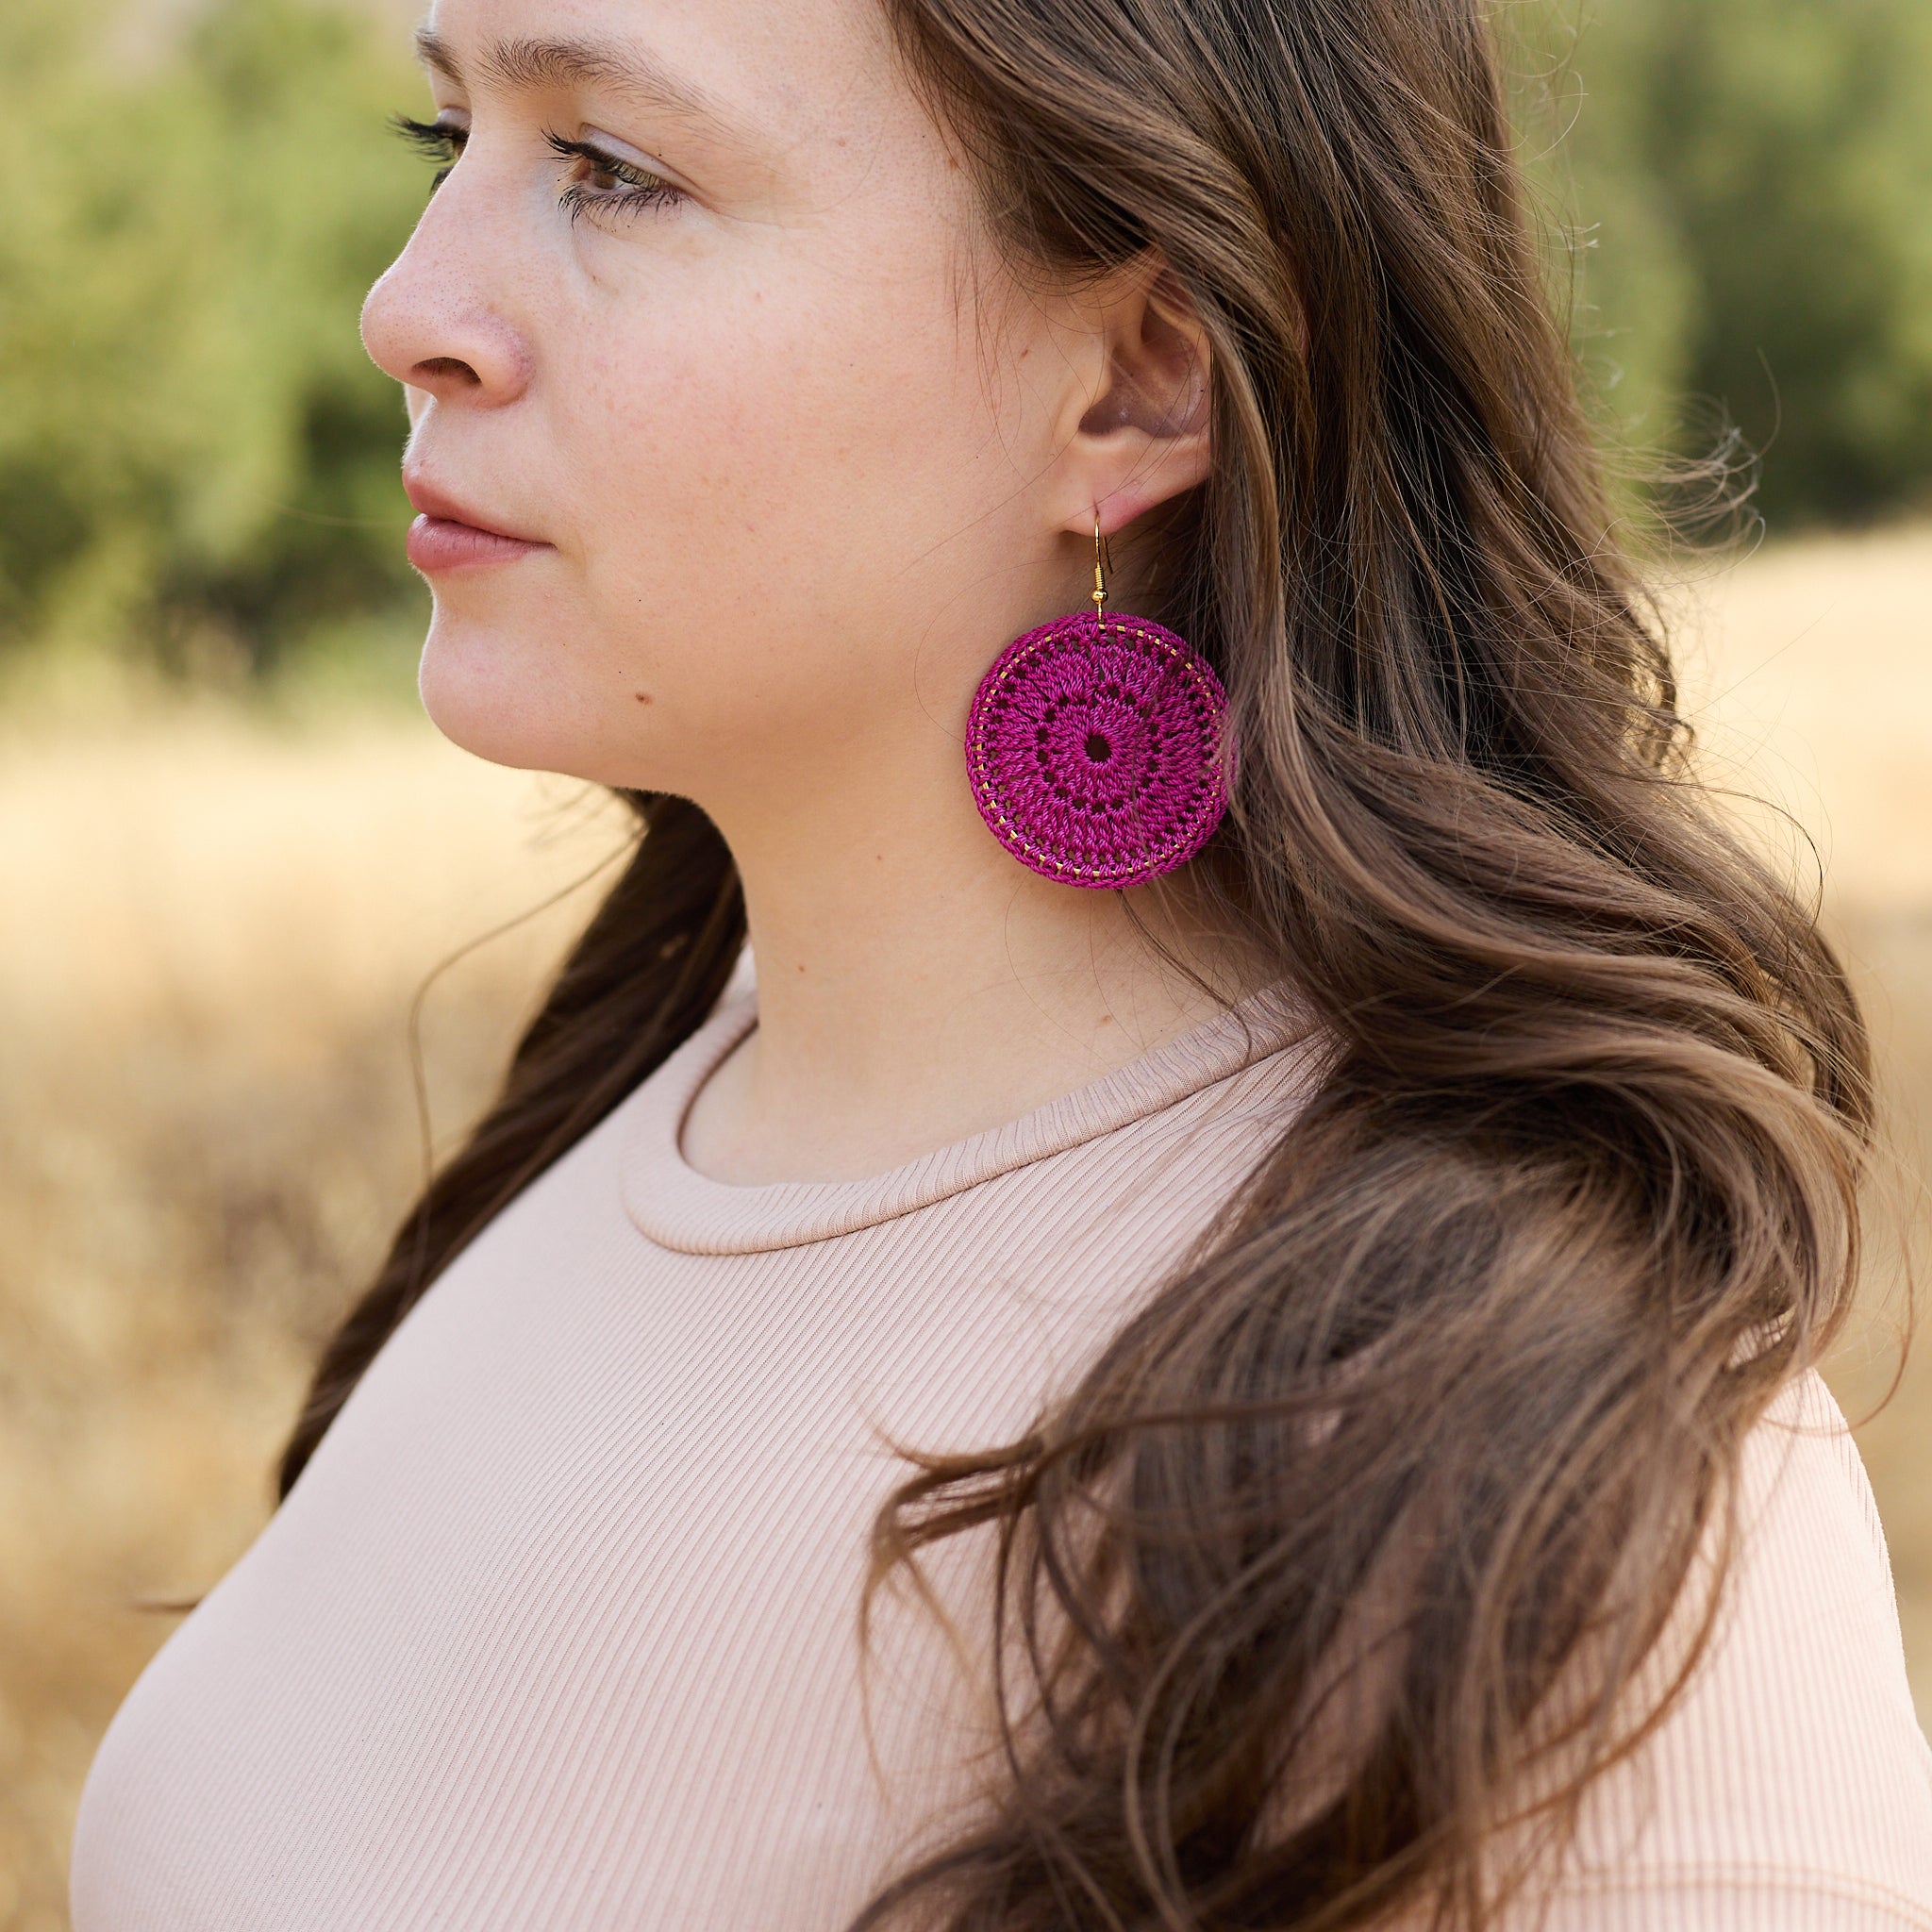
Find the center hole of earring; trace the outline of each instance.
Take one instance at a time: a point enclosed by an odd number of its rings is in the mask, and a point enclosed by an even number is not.
[[[1110,759],[1112,748],[1108,740],[1097,731],[1091,731],[1086,737],[1084,744],[1085,754],[1092,763],[1105,763]]]

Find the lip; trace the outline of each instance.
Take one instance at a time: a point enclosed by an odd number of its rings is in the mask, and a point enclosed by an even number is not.
[[[420,475],[404,473],[405,492],[419,514],[408,529],[406,549],[411,565],[425,575],[511,562],[555,546],[504,528]]]

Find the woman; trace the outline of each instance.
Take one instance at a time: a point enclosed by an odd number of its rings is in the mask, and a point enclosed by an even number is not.
[[[408,396],[412,557],[436,591],[420,691],[438,727],[476,755],[615,787],[644,836],[522,1040],[499,1102],[406,1222],[379,1278],[327,1350],[285,1460],[280,1512],[158,1657],[114,1722],[86,1790],[74,1860],[78,1932],[468,1928],[1638,1927],[1932,1926],[1932,1765],[1907,1694],[1884,1550],[1859,1464],[1813,1366],[1846,1307],[1870,1100],[1864,1031],[1809,915],[1730,840],[1687,774],[1669,665],[1615,540],[1521,211],[1491,57],[1472,0],[439,0],[422,41],[443,172],[414,238],[368,300],[364,339]]]

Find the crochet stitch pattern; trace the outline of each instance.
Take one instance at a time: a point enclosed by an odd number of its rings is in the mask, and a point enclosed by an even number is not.
[[[1227,701],[1222,684],[1207,661],[1178,636],[1148,619],[1080,612],[1058,619],[1014,640],[994,662],[974,695],[965,741],[969,778],[981,817],[1009,853],[1038,874],[1075,886],[1108,891],[1143,883],[1183,864],[1199,851],[1225,812],[1227,795],[1220,751]]]

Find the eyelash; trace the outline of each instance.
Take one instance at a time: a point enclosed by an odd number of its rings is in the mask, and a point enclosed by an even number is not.
[[[594,174],[606,175],[622,185],[622,192],[588,192],[582,181],[571,184],[558,198],[574,224],[587,209],[592,208],[627,214],[682,200],[684,192],[663,177],[581,141],[572,141],[546,131],[543,138],[547,145],[561,158],[581,160]]]
[[[682,199],[685,192],[664,178],[593,145],[545,131],[544,143],[561,158],[581,161],[594,175],[606,176],[620,185],[620,192],[589,190],[583,181],[572,182],[558,198],[574,224],[588,209],[630,214]],[[391,118],[394,132],[441,165],[432,180],[431,193],[446,180],[467,143],[467,129],[448,122],[423,123],[400,112]]]
[[[443,163],[433,177],[430,190],[432,193],[443,184],[465,144],[467,131],[458,125],[447,122],[423,123],[402,112],[391,116],[390,126],[398,136],[430,158]]]

